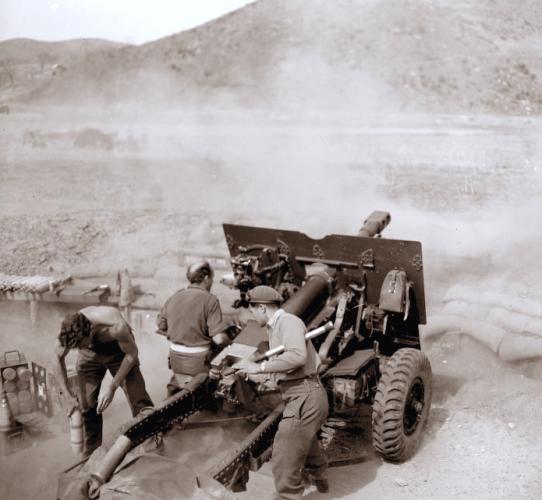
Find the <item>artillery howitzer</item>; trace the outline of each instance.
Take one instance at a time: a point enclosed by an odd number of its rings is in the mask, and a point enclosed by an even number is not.
[[[426,322],[421,244],[413,241],[381,239],[380,234],[391,220],[387,212],[373,212],[356,236],[330,235],[316,241],[299,232],[224,224],[225,235],[231,257],[232,273],[223,278],[223,283],[240,291],[234,307],[245,307],[247,291],[259,285],[273,286],[284,298],[283,309],[298,316],[305,322],[322,362],[320,377],[328,393],[330,415],[347,421],[358,413],[362,405],[372,405],[372,440],[376,451],[388,461],[402,462],[416,450],[429,414],[431,398],[431,369],[428,359],[420,350],[419,325]],[[233,413],[245,412],[263,415],[263,419],[245,440],[210,470],[208,474],[233,491],[245,490],[249,470],[257,470],[270,456],[273,439],[282,415],[282,408],[276,387],[255,384],[240,378],[230,367],[241,358],[260,359],[274,354],[267,351],[267,332],[250,320],[236,336],[233,343],[212,359],[210,376],[198,376],[180,393],[169,398],[148,415],[139,417],[128,423],[94,475],[95,487],[108,479],[129,449],[198,411],[215,405],[218,400]]]

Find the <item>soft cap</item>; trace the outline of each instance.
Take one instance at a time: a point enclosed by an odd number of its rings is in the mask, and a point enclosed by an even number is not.
[[[283,300],[282,296],[274,289],[268,286],[260,285],[250,290],[247,294],[247,298],[249,303],[254,304],[280,304]]]

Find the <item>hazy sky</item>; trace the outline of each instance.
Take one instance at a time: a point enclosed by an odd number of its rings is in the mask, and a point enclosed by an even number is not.
[[[163,37],[193,27],[250,3],[255,0],[0,0],[0,40],[22,37],[51,41],[78,38],[102,38],[122,42],[141,43]]]

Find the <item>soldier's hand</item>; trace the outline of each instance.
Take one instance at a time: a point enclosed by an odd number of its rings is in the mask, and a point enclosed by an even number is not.
[[[220,379],[220,372],[217,368],[211,367],[209,372],[209,376],[212,380],[216,380]]]
[[[98,398],[97,406],[97,410],[96,410],[98,414],[103,412],[109,405],[113,399],[116,388],[113,384],[103,384],[100,391]]]
[[[85,482],[87,490],[87,494],[89,499],[94,500],[99,498],[100,494],[101,483],[95,478],[91,477],[87,477],[86,479],[85,477]],[[83,489],[83,493],[85,493],[84,491]]]
[[[237,371],[246,374],[254,374],[259,373],[260,369],[260,364],[247,360],[243,359],[233,365],[232,364],[232,368]]]
[[[76,396],[70,395],[65,396],[64,406],[68,417],[70,417],[74,411],[78,408],[79,408],[79,402]]]

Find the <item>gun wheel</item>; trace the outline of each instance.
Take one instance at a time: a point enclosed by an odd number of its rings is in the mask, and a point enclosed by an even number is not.
[[[423,430],[428,418],[431,400],[431,385],[432,375],[429,361],[425,354],[416,349],[408,348],[402,348],[395,352],[386,363],[377,387],[372,413],[373,443],[376,450],[384,459],[394,462],[402,462],[412,455],[417,448],[422,436]]]

